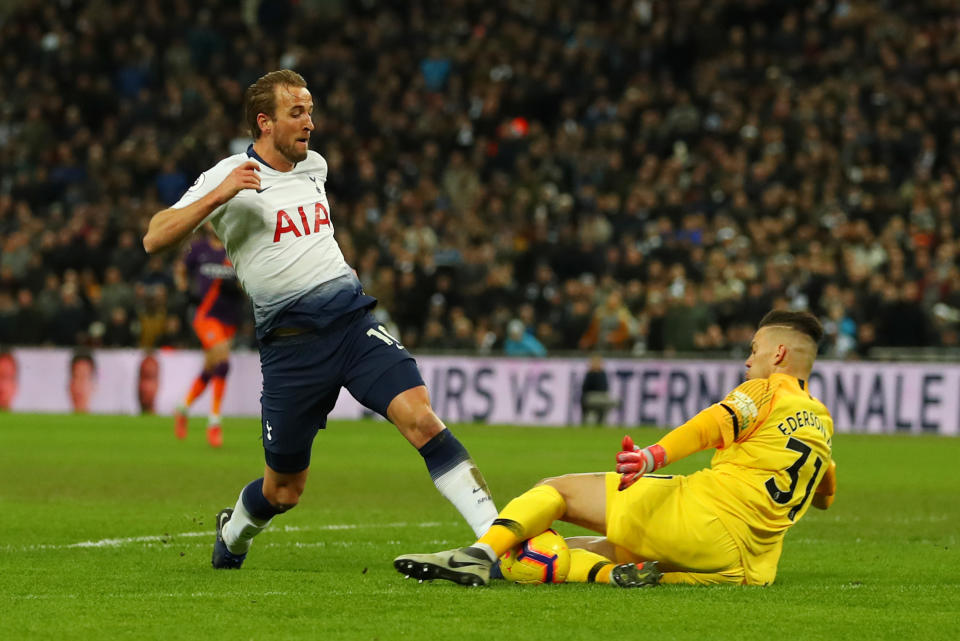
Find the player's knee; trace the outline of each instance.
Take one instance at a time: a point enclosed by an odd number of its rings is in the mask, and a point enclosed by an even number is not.
[[[395,397],[388,407],[387,415],[389,419],[398,429],[415,447],[419,448],[445,429],[444,424],[432,409],[425,386],[420,386],[406,390]]]
[[[444,429],[444,425],[437,415],[433,411],[428,404],[418,410],[413,419],[413,429],[424,437],[428,439],[438,434]]]
[[[301,478],[284,478],[273,480],[264,483],[262,493],[267,500],[276,510],[286,511],[296,506],[305,488],[305,477]]]
[[[400,430],[406,432],[415,432],[427,438],[434,436],[444,429],[443,423],[431,408],[428,397],[422,387],[405,391],[390,408],[396,410],[392,419]]]
[[[565,474],[551,477],[547,477],[538,482],[537,485],[542,485],[547,484],[551,485],[556,486],[566,483],[570,479],[579,475],[575,474]]]
[[[229,360],[224,360],[214,365],[211,369],[211,373],[213,377],[217,377],[226,378],[230,368]]]
[[[535,487],[544,485],[548,485],[558,491],[564,498],[568,497],[574,482],[572,478],[577,475],[568,475],[570,474],[545,478],[538,482]]]
[[[298,505],[302,490],[292,486],[280,486],[268,495],[266,491],[264,493],[265,497],[275,509],[281,512],[287,511]]]
[[[561,475],[556,477],[550,477],[544,478],[538,481],[533,487],[538,487],[544,485],[550,485],[556,488],[559,480],[563,478]]]
[[[287,503],[273,504],[274,508],[279,512],[277,513],[283,513],[293,508],[299,503],[294,502],[292,503]]]

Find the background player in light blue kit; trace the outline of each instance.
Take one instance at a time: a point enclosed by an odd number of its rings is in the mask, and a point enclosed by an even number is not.
[[[178,202],[153,216],[142,244],[150,253],[176,246],[205,221],[210,221],[253,305],[260,350],[263,384],[261,416],[266,465],[264,475],[245,486],[233,509],[226,508],[217,515],[217,535],[212,562],[215,568],[240,568],[254,536],[265,528],[274,516],[297,505],[308,475],[312,442],[343,387],[366,406],[389,419],[424,458],[436,487],[460,512],[478,536],[486,531],[497,512],[482,476],[465,449],[432,410],[426,388],[412,356],[369,312],[377,300],[365,294],[353,270],[345,261],[334,236],[330,207],[324,188],[328,166],[321,155],[308,149],[314,104],[303,77],[290,70],[267,73],[246,90],[244,115],[255,141],[244,153],[230,156],[202,174]]]

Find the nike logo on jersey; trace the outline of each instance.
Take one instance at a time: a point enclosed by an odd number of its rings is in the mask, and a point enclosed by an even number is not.
[[[268,186],[261,189],[256,189],[257,193],[262,193],[267,190],[273,187],[271,186],[273,185],[269,186]]]

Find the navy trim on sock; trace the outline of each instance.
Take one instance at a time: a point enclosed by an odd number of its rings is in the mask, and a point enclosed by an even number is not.
[[[263,494],[263,479],[262,477],[249,483],[244,489],[242,493],[242,502],[244,507],[251,516],[258,519],[267,520],[284,511],[278,509],[271,504]]]
[[[455,436],[446,428],[417,450],[424,459],[432,479],[436,480],[439,477],[448,472],[460,463],[470,459],[468,452]]]

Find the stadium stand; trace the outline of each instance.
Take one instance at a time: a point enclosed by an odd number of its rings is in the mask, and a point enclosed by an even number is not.
[[[960,23],[950,0],[781,2],[615,0],[604,2],[461,0],[454,2],[161,0],[23,0],[0,15],[0,242],[0,344],[171,347],[196,347],[188,328],[194,301],[177,254],[148,258],[138,243],[150,214],[174,202],[202,169],[248,145],[240,111],[244,88],[265,71],[288,66],[305,75],[317,106],[313,145],[329,162],[328,188],[339,242],[384,316],[409,348],[503,352],[509,321],[518,320],[548,351],[589,350],[741,355],[754,325],[768,308],[809,308],[825,321],[827,357],[866,358],[886,348],[957,349],[960,344]],[[237,336],[241,346],[254,342],[249,318]]]

